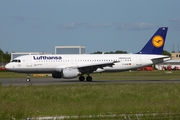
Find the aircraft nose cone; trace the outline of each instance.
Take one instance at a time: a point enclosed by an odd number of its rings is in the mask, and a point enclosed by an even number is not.
[[[8,64],[6,64],[5,67],[6,70],[11,70],[11,66]]]

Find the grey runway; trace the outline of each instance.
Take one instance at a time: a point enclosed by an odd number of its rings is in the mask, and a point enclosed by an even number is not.
[[[60,84],[58,85],[63,84],[107,84],[111,83],[109,84],[118,83],[180,83],[180,80],[94,80],[90,82],[85,81],[83,82],[79,81],[77,78],[73,79],[61,79],[45,78],[33,78],[32,77],[31,82],[26,82],[25,78],[0,78],[0,82],[2,86],[7,86],[11,85],[16,86],[33,85],[55,85]]]

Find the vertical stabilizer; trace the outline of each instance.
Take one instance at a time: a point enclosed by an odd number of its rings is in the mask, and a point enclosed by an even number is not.
[[[143,49],[136,54],[162,54],[165,42],[167,32],[168,28],[169,27],[160,27],[156,32],[146,44],[146,45],[142,48]]]

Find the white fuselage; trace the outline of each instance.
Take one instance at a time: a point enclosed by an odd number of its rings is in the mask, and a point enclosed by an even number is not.
[[[17,72],[30,73],[50,73],[58,71],[61,71],[61,69],[70,68],[82,68],[84,67],[96,65],[96,66],[101,65],[106,65],[106,64],[114,62],[114,64],[109,66],[108,65],[97,69],[98,70],[93,72],[115,71],[122,71],[139,68],[145,66],[160,63],[162,62],[171,59],[166,56],[162,55],[139,54],[81,54],[79,55],[31,55],[21,56],[16,58],[17,61],[13,62],[13,61],[6,65],[6,68],[11,71]]]

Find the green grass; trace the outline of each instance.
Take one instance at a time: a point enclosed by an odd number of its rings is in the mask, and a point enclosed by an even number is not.
[[[126,72],[122,72],[108,73],[96,74],[92,74],[93,79],[98,80],[180,80],[180,71],[130,71],[132,72],[127,71]]]
[[[15,73],[15,72],[2,71],[0,72],[0,80],[1,78],[26,78],[27,77],[27,74],[24,73]],[[32,74],[31,77],[35,77]],[[42,77],[42,76],[39,76],[39,77]],[[44,75],[43,77],[45,77]],[[37,76],[38,77],[38,76]]]
[[[180,84],[96,84],[78,84],[74,85],[59,85],[37,86],[0,86],[0,119],[11,118],[23,118],[35,116],[57,116],[66,115],[71,116],[75,115],[79,116],[84,115],[93,115],[106,114],[104,115],[113,114],[137,114],[144,113],[142,114],[157,113],[180,113],[180,97],[179,93],[180,89]]]
[[[156,118],[160,120],[162,119],[180,119],[180,94],[179,96],[180,88],[180,83],[137,83],[129,84],[125,83],[119,84],[94,84],[88,83],[86,84],[71,84],[57,85],[31,86],[33,85],[25,86],[4,86],[0,85],[0,119],[23,119],[28,117],[49,116],[79,116],[79,119],[86,119],[82,117],[85,115],[93,115],[95,119],[101,119],[101,116],[97,118],[98,115],[116,115],[113,117],[103,117],[102,119],[106,119],[112,118],[117,119],[128,119],[127,116],[136,119],[135,114],[144,114],[138,118],[145,119],[155,119],[152,113],[157,113]],[[176,80],[180,79],[180,71],[172,71],[172,73],[167,73],[164,71],[152,71],[148,72],[142,71],[134,71],[130,72],[110,73],[95,74],[91,74],[95,80],[149,80],[155,79],[156,80]],[[19,78],[22,77],[26,78],[26,74],[13,73],[9,72],[0,72],[0,78],[15,77]]]

